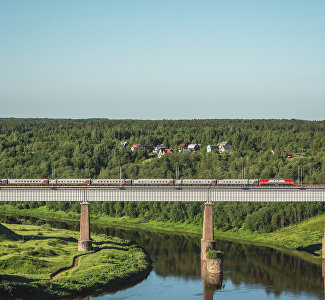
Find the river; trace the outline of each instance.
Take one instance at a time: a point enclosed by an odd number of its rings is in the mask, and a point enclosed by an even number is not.
[[[260,247],[221,240],[216,241],[217,249],[224,253],[223,277],[211,282],[201,279],[200,241],[200,237],[196,235],[188,235],[123,229],[92,225],[92,232],[115,236],[134,241],[150,255],[154,265],[153,269],[147,278],[135,285],[123,287],[117,291],[72,299],[121,300],[128,299],[132,300],[139,299],[143,300],[150,299],[203,299],[207,300],[218,299],[305,299],[324,299],[324,282],[321,263],[315,264],[306,261],[299,257],[266,247]],[[78,222],[65,222],[45,221],[54,227],[78,230]],[[28,218],[32,222],[36,222],[35,218]],[[7,217],[6,222],[14,221]]]

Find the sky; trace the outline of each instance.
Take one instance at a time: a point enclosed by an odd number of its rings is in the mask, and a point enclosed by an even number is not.
[[[0,0],[0,117],[151,119],[254,118],[275,118],[317,120],[325,120],[325,0],[319,0],[166,0],[162,1],[148,0],[67,0]]]

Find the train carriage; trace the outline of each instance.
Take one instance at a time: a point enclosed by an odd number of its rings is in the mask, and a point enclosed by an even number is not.
[[[7,179],[7,184],[10,185],[30,186],[37,185],[47,185],[49,184],[49,180],[47,179]]]
[[[201,185],[205,186],[214,185],[216,184],[216,179],[179,179],[175,180],[175,185],[193,186],[197,185]]]
[[[276,178],[272,179],[259,179],[259,185],[294,185],[294,180],[292,179],[286,179],[282,178],[278,179],[279,178]]]
[[[8,183],[8,179],[0,179],[0,185],[7,185]]]
[[[92,179],[91,182],[92,185],[107,186],[127,185],[129,185],[131,184],[131,180],[129,179]]]
[[[132,185],[141,186],[146,186],[167,185],[172,185],[174,184],[174,180],[172,179],[133,179],[132,181]]]
[[[217,185],[258,185],[259,180],[257,179],[218,179],[217,181]]]
[[[91,179],[50,179],[49,182],[50,185],[90,185],[91,183]]]

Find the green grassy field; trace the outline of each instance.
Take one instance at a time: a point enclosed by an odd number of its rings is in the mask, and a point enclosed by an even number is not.
[[[133,243],[113,237],[107,237],[103,235],[92,235],[94,250],[89,252],[83,253],[77,251],[78,232],[59,229],[54,229],[44,226],[6,224],[7,229],[1,225],[0,232],[10,232],[15,236],[20,236],[19,240],[9,238],[0,240],[0,294],[16,298],[21,296],[33,298],[37,296],[41,297],[54,298],[77,294],[84,291],[94,292],[115,287],[116,285],[140,279],[148,273],[150,268],[149,259],[143,251]],[[77,266],[70,269],[76,256],[80,256]],[[56,280],[52,276],[59,271],[65,269]]]
[[[301,223],[283,228],[272,233],[266,234],[253,233],[246,231],[239,231],[234,233],[238,238],[250,240],[256,242],[268,243],[272,243],[280,246],[292,249],[298,249],[316,253],[320,254],[321,245],[324,235],[325,215],[321,215],[310,219]],[[231,233],[223,232],[218,232],[217,235],[221,237],[230,237],[234,235]]]

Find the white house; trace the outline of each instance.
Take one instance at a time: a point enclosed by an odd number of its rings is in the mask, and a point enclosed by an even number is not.
[[[207,152],[214,152],[212,151],[216,150],[220,148],[216,145],[208,145],[207,148]]]
[[[189,144],[187,148],[189,150],[194,152],[195,151],[199,150],[200,149],[200,145],[198,144]]]

